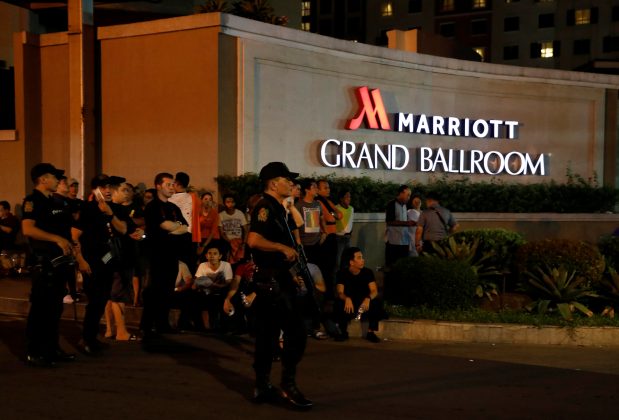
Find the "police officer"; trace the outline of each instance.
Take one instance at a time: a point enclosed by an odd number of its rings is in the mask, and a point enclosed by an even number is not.
[[[64,171],[57,169],[50,163],[40,163],[31,168],[31,177],[35,186],[33,192],[24,199],[23,208],[22,231],[29,241],[36,264],[32,272],[32,288],[30,298],[31,304],[26,327],[27,349],[26,360],[29,366],[46,367],[53,367],[57,361],[75,361],[75,355],[64,352],[59,346],[59,322],[63,309],[63,298],[66,294],[65,284],[70,276],[74,275],[74,261],[72,257],[73,251],[71,241],[71,224],[73,219],[69,208],[60,205],[53,197]]]
[[[292,181],[299,174],[291,172],[283,162],[271,162],[262,168],[259,176],[265,187],[263,197],[256,205],[252,214],[248,244],[251,248],[256,267],[254,278],[257,296],[254,302],[256,335],[254,367],[256,378],[256,385],[253,402],[259,403],[276,401],[280,396],[295,408],[310,409],[313,403],[304,397],[295,384],[296,367],[303,355],[305,349],[307,336],[299,300],[296,298],[298,285],[294,281],[289,269],[298,258],[294,241],[290,233],[290,228],[294,222],[288,219],[282,201],[291,195],[293,185]],[[284,343],[282,355],[282,371],[281,394],[270,384],[270,373],[274,349],[273,345],[282,329],[284,333]]]

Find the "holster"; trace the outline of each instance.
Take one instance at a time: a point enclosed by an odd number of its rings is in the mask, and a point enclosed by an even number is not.
[[[258,295],[265,296],[276,297],[281,295],[281,288],[279,283],[277,279],[278,277],[278,270],[260,268],[256,267],[256,270],[253,277],[254,286]]]

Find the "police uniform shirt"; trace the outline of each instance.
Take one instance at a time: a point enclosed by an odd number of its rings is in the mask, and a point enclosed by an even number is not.
[[[62,202],[57,200],[51,195],[47,197],[40,191],[36,189],[25,198],[23,204],[23,220],[34,220],[36,227],[46,232],[60,236],[70,241],[71,237],[72,216],[69,206]],[[30,238],[30,242],[35,253],[47,254],[50,258],[62,255],[62,250],[54,243],[47,241],[41,241]]]
[[[288,217],[284,207],[272,196],[265,194],[255,207],[251,217],[250,232],[254,232],[260,235],[269,241],[283,244],[295,248],[289,230],[292,222]],[[274,269],[288,269],[290,264],[286,262],[284,254],[280,252],[267,252],[256,249],[252,249],[252,253],[256,266]]]
[[[114,229],[111,223],[111,218],[102,212],[98,206],[98,202],[93,200],[84,203],[78,220],[75,224],[75,227],[82,232],[80,239],[82,253],[85,259],[91,263],[95,260],[101,258],[111,250],[108,243],[111,236],[123,236]],[[111,202],[107,202],[114,214],[118,219],[127,223],[127,234],[132,233],[135,229],[135,225],[128,216],[126,209],[121,205]]]

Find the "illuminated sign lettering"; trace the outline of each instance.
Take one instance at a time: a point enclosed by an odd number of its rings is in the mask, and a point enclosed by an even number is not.
[[[357,97],[360,107],[360,109],[356,117],[349,121],[346,128],[350,130],[355,130],[360,127],[364,117],[365,117],[369,128],[374,129],[391,130],[390,122],[389,123],[380,92],[377,88],[371,91],[371,98],[367,87],[359,87],[356,92]],[[376,118],[378,115],[378,122]]]
[[[359,107],[355,117],[348,121],[345,128],[357,131],[365,120],[365,128],[404,133],[460,137],[469,137],[481,139],[494,139],[517,140],[519,136],[519,121],[495,119],[475,119],[399,112],[394,114],[394,124],[391,126],[379,88],[371,90],[367,87],[359,87],[355,91]],[[417,149],[415,154],[417,158],[417,170],[421,172],[440,172],[466,174],[513,175],[547,175],[548,156],[541,154],[536,156],[516,151],[505,153],[494,150],[488,151],[433,148],[425,146]],[[409,166],[412,149],[400,144],[388,144],[384,145],[352,142],[347,140],[329,139],[323,142],[320,148],[320,161],[327,167],[403,170]]]

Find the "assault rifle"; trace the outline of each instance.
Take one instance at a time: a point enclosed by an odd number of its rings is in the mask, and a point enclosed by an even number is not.
[[[300,276],[303,280],[306,290],[305,295],[310,308],[314,311],[319,312],[320,308],[315,298],[314,291],[314,285],[312,276],[308,266],[307,258],[302,245],[298,244],[294,247],[298,255],[298,259],[289,270],[296,282],[296,277]],[[283,220],[285,229],[288,233],[292,244],[296,244],[296,241],[292,232],[286,219]],[[301,286],[297,284],[300,292],[299,295],[303,295]]]

